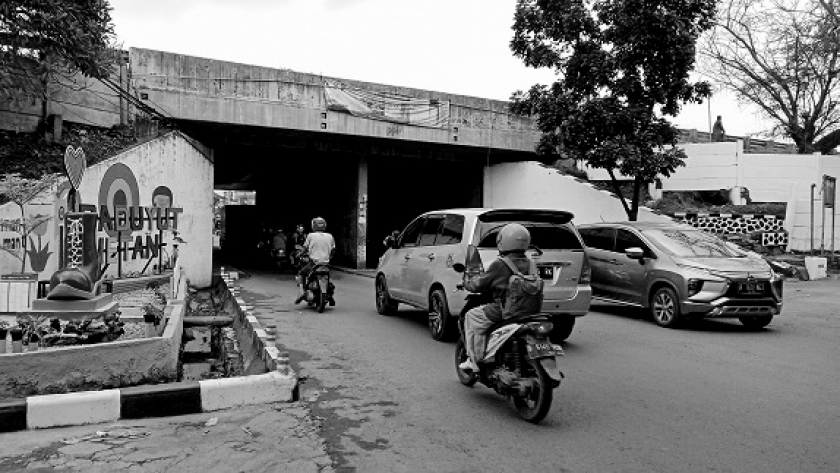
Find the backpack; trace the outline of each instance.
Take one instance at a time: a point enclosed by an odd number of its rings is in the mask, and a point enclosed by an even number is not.
[[[513,273],[510,277],[506,296],[502,310],[502,314],[503,318],[507,318],[525,315],[531,315],[541,312],[543,299],[543,287],[544,283],[540,277],[537,270],[536,265],[531,259],[530,264],[530,270],[528,275],[522,274],[511,260],[506,257],[500,259],[510,268]]]

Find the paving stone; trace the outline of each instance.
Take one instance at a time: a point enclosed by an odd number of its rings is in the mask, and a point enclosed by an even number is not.
[[[88,471],[93,465],[93,462],[90,460],[80,458],[69,461],[63,465],[63,468],[69,468],[76,469],[84,471]]]
[[[146,462],[167,458],[175,457],[182,453],[183,449],[168,449],[170,450],[152,451],[136,451],[122,456],[121,460],[127,462],[133,462],[137,463]]]
[[[51,466],[49,462],[45,461],[32,461],[27,464],[26,468],[29,469],[36,469],[51,468]]]
[[[112,450],[104,450],[106,451],[101,451],[96,453],[91,457],[94,459],[100,459],[113,457],[119,455]]]
[[[128,468],[132,466],[132,464],[130,463],[125,462],[121,461],[111,461],[106,463],[105,464],[105,465],[109,470],[114,471]]]
[[[78,444],[68,445],[57,450],[59,452],[65,455],[76,457],[89,457],[99,452],[113,448],[109,445],[100,443],[93,443],[83,442]]]

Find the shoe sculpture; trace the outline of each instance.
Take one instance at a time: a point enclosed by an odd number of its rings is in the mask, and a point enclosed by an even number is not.
[[[97,296],[100,288],[98,252],[96,245],[96,234],[97,214],[90,212],[66,213],[64,225],[63,251],[61,253],[61,269],[55,272],[50,279],[50,289],[46,297],[50,300],[90,300]]]

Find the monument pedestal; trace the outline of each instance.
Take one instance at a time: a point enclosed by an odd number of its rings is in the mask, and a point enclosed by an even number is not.
[[[34,316],[45,316],[51,319],[54,318],[65,321],[85,319],[95,319],[102,318],[119,310],[119,303],[113,300],[112,294],[102,294],[88,300],[59,300],[37,299],[32,302],[32,309],[23,313]]]

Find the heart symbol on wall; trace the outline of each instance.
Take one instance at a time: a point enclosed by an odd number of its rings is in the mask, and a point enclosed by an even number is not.
[[[86,160],[84,151],[81,147],[75,148],[71,145],[69,145],[65,152],[64,158],[65,170],[71,184],[74,189],[78,190],[86,168]]]

